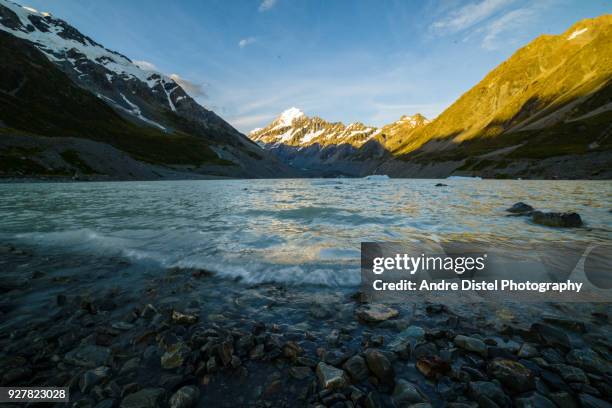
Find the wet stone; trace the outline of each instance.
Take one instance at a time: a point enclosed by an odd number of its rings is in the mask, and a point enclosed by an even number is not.
[[[298,366],[294,367],[289,368],[289,375],[294,378],[300,380],[302,380],[311,377],[313,373],[311,369],[311,368],[303,366]]]
[[[568,363],[590,372],[601,374],[611,371],[610,363],[600,357],[597,353],[590,349],[574,349],[567,354],[566,359]]]
[[[549,399],[542,395],[538,393],[532,393],[532,394],[516,398],[514,402],[514,406],[518,408],[556,408],[556,405]]]
[[[169,347],[167,351],[161,356],[161,367],[165,369],[173,369],[182,366],[185,361],[189,355],[191,351],[184,343],[180,342]]]
[[[393,400],[398,407],[406,407],[413,406],[413,404],[426,403],[428,400],[426,396],[420,389],[417,385],[402,379],[396,380],[396,383],[392,395]]]
[[[472,337],[461,335],[457,335],[454,339],[454,343],[456,346],[468,351],[476,353],[484,357],[488,356],[487,355],[487,346],[482,340]]]
[[[368,367],[381,382],[386,384],[392,383],[395,375],[394,370],[391,363],[388,359],[383,353],[378,350],[373,349],[369,349],[364,352],[366,361]]]
[[[367,379],[369,374],[367,365],[365,359],[359,355],[355,355],[346,361],[343,366],[344,370],[348,373],[350,377],[354,382],[358,383]]]
[[[200,393],[198,388],[194,386],[184,386],[172,395],[169,401],[170,408],[190,408],[196,405],[199,398]]]
[[[111,354],[109,348],[92,345],[83,345],[67,353],[64,357],[64,361],[70,364],[84,367],[93,368],[107,364],[110,362]]]
[[[316,372],[320,383],[322,388],[329,389],[339,389],[344,387],[347,382],[345,376],[344,371],[342,370],[326,364],[320,361],[317,366]]]
[[[560,346],[569,349],[571,348],[571,343],[569,338],[567,334],[562,330],[558,328],[554,327],[550,325],[539,323],[534,323],[531,327],[530,331],[537,334],[546,344],[553,346]]]
[[[120,407],[123,408],[156,408],[161,407],[163,402],[163,398],[165,394],[165,390],[161,388],[147,388],[142,390],[132,393],[126,396],[122,401]]]
[[[511,360],[497,359],[489,363],[488,367],[488,371],[490,375],[500,381],[503,386],[518,393],[526,392],[535,388],[535,383],[533,373],[520,363]]]
[[[372,305],[368,305],[360,307],[356,312],[359,319],[365,322],[372,323],[377,322],[381,322],[395,317],[399,315],[399,312],[395,309],[383,305],[377,304]]]

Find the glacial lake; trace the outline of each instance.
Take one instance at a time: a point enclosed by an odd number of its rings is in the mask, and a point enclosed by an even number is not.
[[[129,262],[142,270],[177,268],[203,269],[248,283],[280,282],[293,285],[354,286],[359,284],[360,242],[365,241],[402,241],[455,239],[478,242],[504,242],[513,240],[536,243],[575,240],[608,244],[612,235],[612,181],[433,180],[394,179],[384,180],[348,179],[279,179],[274,180],[224,180],[124,182],[0,184],[0,242],[29,247],[39,256],[105,257]],[[525,217],[508,217],[504,210],[520,200],[541,210],[579,212],[585,223],[584,228],[558,229],[534,224]],[[435,187],[439,181],[449,186]]]

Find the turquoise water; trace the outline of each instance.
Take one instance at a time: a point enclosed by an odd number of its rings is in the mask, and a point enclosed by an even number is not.
[[[359,283],[359,253],[361,241],[402,241],[459,239],[463,241],[492,242],[547,242],[575,240],[609,244],[612,234],[612,181],[581,181],[443,180],[449,187],[434,187],[439,180],[285,179],[281,180],[225,180],[134,182],[0,184],[0,241],[28,245],[43,254],[70,254],[120,257],[144,265],[207,269],[227,277],[239,277],[248,282],[284,282],[294,284],[355,285]],[[556,229],[536,225],[522,217],[507,217],[504,209],[519,201],[524,201],[541,210],[579,212],[586,224],[582,229]]]

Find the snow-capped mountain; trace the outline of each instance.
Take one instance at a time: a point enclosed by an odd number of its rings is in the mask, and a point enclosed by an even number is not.
[[[255,129],[249,133],[249,137],[274,154],[285,163],[316,175],[344,175],[351,176],[368,174],[387,156],[386,137],[394,135],[397,128],[405,129],[409,127],[415,129],[430,122],[420,114],[412,116],[403,116],[397,121],[382,128],[367,126],[358,122],[345,125],[339,122],[329,122],[317,117],[309,117],[297,108],[293,107],[284,111],[266,127]]]
[[[262,166],[269,157],[262,150],[220,117],[200,105],[175,81],[165,74],[140,66],[126,56],[105,47],[82,33],[66,22],[48,13],[25,7],[8,0],[0,0],[0,30],[5,32],[34,46],[51,62],[80,87],[91,92],[125,119],[140,126],[148,126],[170,136],[178,133],[204,139],[219,160],[234,164],[241,168],[243,173]]]
[[[249,137],[262,145],[284,144],[288,146],[303,147],[314,145],[322,147],[333,145],[348,144],[358,148],[377,134],[377,129],[360,123],[352,123],[347,126],[339,122],[328,122],[318,117],[308,117],[299,109],[293,107],[286,110],[271,123],[264,128],[255,129],[249,133]]]

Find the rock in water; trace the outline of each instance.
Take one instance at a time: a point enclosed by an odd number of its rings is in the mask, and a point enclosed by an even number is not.
[[[173,369],[181,366],[189,355],[191,350],[183,343],[179,342],[169,347],[167,351],[161,356],[161,364],[162,368],[167,369]]]
[[[321,362],[317,364],[316,372],[320,382],[321,386],[326,389],[339,389],[344,387],[347,383],[344,371],[331,366]]]
[[[190,408],[194,406],[197,402],[199,398],[200,393],[198,388],[194,386],[184,386],[177,391],[177,392],[173,394],[169,401],[170,408]]]
[[[173,311],[172,316],[172,320],[178,324],[189,325],[196,323],[198,319],[198,316],[194,315],[187,314],[181,313],[177,311]]]
[[[161,406],[165,391],[163,388],[147,388],[140,391],[130,394],[125,397],[121,403],[121,408],[157,408]]]
[[[462,335],[457,335],[454,339],[454,343],[459,347],[466,350],[479,354],[485,357],[487,356],[487,346],[483,341],[476,338],[466,336]]]
[[[95,368],[101,366],[110,364],[111,353],[109,348],[92,345],[84,345],[78,347],[67,353],[64,357],[64,359],[67,363],[88,368]]]
[[[503,359],[496,359],[488,364],[488,371],[490,375],[500,381],[503,386],[518,393],[522,393],[531,390],[535,388],[535,383],[533,373],[522,364],[511,360]]]
[[[378,304],[373,304],[362,307],[357,310],[357,317],[361,320],[365,322],[379,322],[387,320],[394,317],[398,316],[399,312],[395,309]]]
[[[539,211],[534,211],[532,214],[532,218],[533,222],[539,224],[547,226],[556,227],[580,227],[582,224],[582,220],[579,214],[575,213],[556,213],[554,212],[550,213],[546,213]]]
[[[562,330],[552,326],[545,324],[539,323],[535,323],[531,326],[530,331],[536,333],[543,341],[545,343],[552,346],[560,346],[569,349],[571,348],[571,342],[569,336]]]
[[[506,211],[514,214],[518,214],[525,215],[535,210],[534,209],[533,207],[523,202],[517,202],[511,207],[507,209],[506,210]]]
[[[612,404],[587,394],[583,393],[579,395],[580,402],[582,407],[589,408],[612,408]]]
[[[604,374],[610,370],[610,364],[591,349],[575,349],[570,351],[566,357],[568,363],[581,368],[587,371],[599,374]]]
[[[479,406],[495,406],[490,404],[486,404],[489,400],[501,407],[509,406],[508,399],[500,386],[493,382],[483,381],[475,381],[469,383],[469,393],[473,399],[479,402]]]
[[[391,363],[383,353],[378,350],[372,349],[367,349],[365,353],[366,360],[368,367],[383,384],[388,384],[392,383],[395,375],[394,370]]]
[[[551,401],[549,399],[538,393],[534,393],[529,395],[519,397],[515,401],[515,407],[520,408],[556,408],[556,405]]]
[[[345,371],[349,374],[350,378],[357,383],[366,380],[368,377],[368,369],[365,361],[360,355],[355,355],[346,361],[343,367]]]
[[[419,388],[417,385],[412,383],[405,380],[399,379],[396,383],[392,395],[393,399],[397,407],[410,407],[414,404],[424,403],[428,401],[427,397],[425,395]]]

